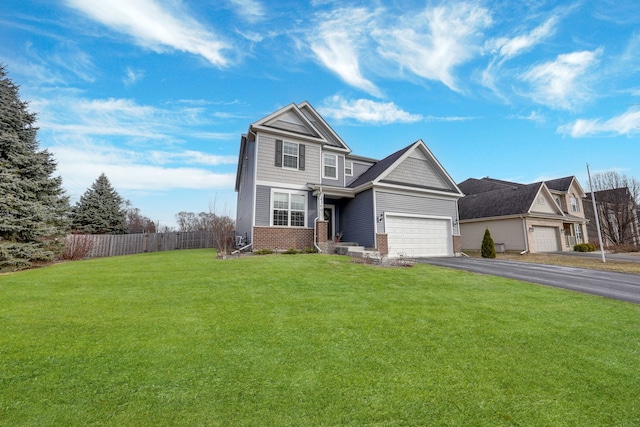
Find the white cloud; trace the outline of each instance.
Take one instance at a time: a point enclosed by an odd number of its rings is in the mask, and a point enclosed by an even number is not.
[[[579,119],[569,124],[559,127],[558,130],[560,133],[567,134],[575,138],[590,136],[601,134],[620,135],[640,134],[640,110],[633,108],[620,115],[604,121],[600,119]]]
[[[130,67],[127,67],[125,71],[125,77],[123,78],[123,82],[126,86],[130,86],[134,84],[145,76],[145,75],[144,71],[140,70],[135,70]]]
[[[411,123],[423,120],[423,116],[408,113],[402,110],[392,102],[386,103],[379,102],[363,99],[349,101],[339,96],[333,96],[325,101],[318,111],[324,116],[334,118],[339,120],[346,119],[354,119],[358,121],[379,124],[404,123]]]
[[[157,164],[167,164],[177,162],[188,164],[194,164],[209,165],[213,166],[225,164],[235,164],[237,161],[237,157],[229,155],[214,155],[192,150],[186,150],[181,152],[171,151],[152,151],[148,153],[148,158],[153,162]]]
[[[131,150],[120,149],[109,145],[88,143],[75,146],[55,146],[48,149],[53,153],[58,164],[58,171],[62,177],[64,186],[70,193],[75,195],[82,194],[103,171],[118,190],[136,190],[167,191],[177,189],[199,190],[204,189],[221,189],[232,188],[235,181],[235,173],[217,173],[207,169],[192,167],[165,167],[147,162],[154,159],[154,153],[138,152]],[[203,153],[185,152],[177,154],[173,157],[193,158],[203,165],[211,161],[213,156]]]
[[[218,36],[206,28],[199,22],[188,14],[178,3],[172,2],[173,8],[168,8],[167,3],[160,3],[154,0],[67,0],[66,4],[71,8],[76,10],[112,29],[133,37],[138,44],[147,48],[160,52],[169,48],[202,56],[213,65],[222,67],[228,65],[229,61],[222,52],[231,47]]]
[[[340,9],[318,16],[319,23],[316,31],[312,32],[308,37],[311,49],[322,64],[335,73],[348,84],[364,91],[374,96],[380,96],[380,90],[370,81],[363,76],[360,66],[360,57],[367,43],[365,31],[374,15],[363,8],[354,8],[352,9]]]
[[[498,51],[499,55],[506,58],[511,58],[540,43],[554,34],[555,32],[559,17],[554,15],[548,19],[541,25],[532,30],[527,34],[519,35],[512,38],[500,38],[490,41],[489,45]]]
[[[532,90],[530,96],[537,102],[554,108],[571,109],[589,100],[591,94],[586,83],[588,79],[587,70],[598,62],[602,49],[598,49],[594,51],[582,51],[559,55],[555,60],[535,66],[521,76],[523,80],[530,83]]]
[[[234,6],[238,13],[240,15],[245,18],[248,22],[253,23],[260,21],[264,19],[265,13],[263,6],[259,1],[253,0],[229,0],[232,5]]]
[[[474,4],[462,2],[425,9],[422,13],[407,15],[398,20],[399,25],[376,30],[373,35],[379,44],[378,50],[381,56],[397,63],[401,68],[405,68],[420,77],[441,82],[452,90],[460,91],[453,73],[455,68],[463,64],[478,54],[481,49],[482,30],[490,26],[492,21],[489,10]]]

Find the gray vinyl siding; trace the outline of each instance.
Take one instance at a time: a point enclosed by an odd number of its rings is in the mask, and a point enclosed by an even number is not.
[[[278,188],[259,185],[256,188],[257,192],[256,203],[256,226],[270,226],[271,214],[271,200],[270,200],[272,188],[276,190]],[[316,197],[313,196],[311,191],[307,191],[307,204],[306,227],[314,227],[314,220],[317,214],[317,202]],[[283,191],[289,191],[291,190],[283,189]]]
[[[375,247],[375,228],[374,219],[372,214],[373,206],[373,190],[368,190],[357,194],[355,198],[342,205],[340,211],[340,227],[338,230],[343,232],[342,241],[355,242],[362,246],[369,247]]]
[[[411,157],[408,157],[389,174],[385,177],[383,181],[399,183],[403,183],[439,189],[450,190],[453,189],[442,176],[437,171],[434,165],[430,161]]]
[[[346,186],[348,186],[363,173],[371,167],[373,165],[370,163],[362,163],[354,161],[352,161],[353,165],[353,176],[346,176]],[[347,160],[349,160],[348,157]]]
[[[452,224],[457,218],[457,205],[455,200],[446,200],[416,195],[410,195],[391,193],[377,190],[375,193],[376,197],[376,217],[387,212],[411,214],[429,216],[439,216],[452,218]],[[378,233],[384,233],[384,222],[378,222]],[[455,236],[459,233],[457,227],[459,226],[454,226],[453,233]]]
[[[239,188],[237,198],[236,225],[236,235],[246,237],[249,241],[251,238],[253,215],[254,193],[255,149],[255,143],[251,142],[247,142],[245,148],[244,159],[241,159],[242,165]]]
[[[319,166],[321,163],[320,156],[321,146],[316,144],[307,142],[297,141],[291,138],[277,138],[290,142],[305,144],[305,170],[295,170],[275,166],[275,143],[276,137],[269,135],[259,134],[258,141],[258,164],[257,179],[260,181],[268,181],[286,184],[303,185],[307,183],[318,183],[320,176],[320,171]]]

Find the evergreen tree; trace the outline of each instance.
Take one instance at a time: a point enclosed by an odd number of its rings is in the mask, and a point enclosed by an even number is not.
[[[20,100],[18,86],[8,77],[4,66],[0,64],[0,270],[12,270],[29,267],[33,261],[50,261],[63,246],[59,238],[65,234],[67,225],[69,204],[63,190],[61,178],[52,176],[56,169],[56,164],[51,154],[46,150],[41,150],[37,141],[36,114],[29,111],[27,102]]]
[[[490,231],[486,228],[483,239],[481,249],[481,256],[484,258],[496,258],[496,253],[493,239],[491,236]]]
[[[102,173],[87,191],[82,195],[80,199],[72,209],[72,213],[71,217],[73,230],[88,234],[127,234],[126,215],[126,202],[116,191],[111,185],[106,175]]]

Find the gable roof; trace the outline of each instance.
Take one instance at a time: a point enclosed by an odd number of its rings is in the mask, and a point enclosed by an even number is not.
[[[355,188],[368,182],[374,181],[410,149],[414,145],[412,144],[390,155],[383,159],[378,161],[363,173],[348,186],[352,188]]]
[[[297,105],[292,103],[251,124],[249,133],[261,130],[264,131],[275,132],[284,136],[288,136],[302,137],[308,140],[316,142],[329,147],[343,151],[350,152],[350,149],[307,101]]]
[[[460,196],[463,196],[453,180],[431,152],[422,140],[419,140],[377,162],[350,184],[349,188],[356,188],[367,183],[382,183],[436,191],[450,193]],[[443,183],[444,187],[438,186],[439,187],[430,186],[426,183],[418,182],[411,183],[403,181],[394,181],[385,179],[411,156],[418,154],[434,172],[438,180]]]
[[[503,189],[510,189],[520,187],[525,184],[522,184],[494,179],[487,177],[479,179],[470,178],[458,184],[458,188],[466,195],[477,194]]]
[[[459,212],[459,218],[462,220],[514,215],[528,213],[543,183],[539,182],[534,184],[513,186],[511,187],[506,186],[496,190],[467,195],[459,200],[458,204]]]

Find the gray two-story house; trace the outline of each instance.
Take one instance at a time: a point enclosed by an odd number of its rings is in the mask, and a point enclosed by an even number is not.
[[[241,139],[235,190],[238,194],[237,205],[236,231],[238,242],[255,250],[265,249],[314,248],[325,251],[328,243],[339,239],[374,249],[390,257],[451,256],[460,251],[457,201],[463,195],[449,175],[421,139],[381,160],[354,155],[345,143],[308,102],[289,105],[250,125],[248,131]]]

